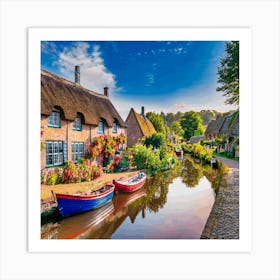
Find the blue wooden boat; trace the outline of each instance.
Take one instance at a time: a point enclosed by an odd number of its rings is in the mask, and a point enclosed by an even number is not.
[[[68,194],[61,194],[57,193],[55,194],[59,212],[64,217],[71,216],[83,212],[95,209],[105,204],[112,199],[114,192],[115,186],[112,184],[107,184],[102,188],[96,191],[91,191],[86,193]]]

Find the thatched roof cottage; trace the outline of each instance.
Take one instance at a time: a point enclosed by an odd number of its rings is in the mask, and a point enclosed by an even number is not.
[[[132,107],[125,122],[127,126],[127,147],[131,147],[135,144],[143,137],[148,137],[155,133],[156,133],[156,131],[153,125],[145,115],[145,110],[143,106],[141,109],[141,114],[137,113]]]
[[[220,116],[215,120],[211,121],[207,127],[205,133],[205,137],[210,140],[218,136],[225,137],[235,137],[239,136],[239,110],[236,111],[230,114],[226,114],[222,116]]]
[[[226,117],[220,130],[220,135],[223,136],[228,137],[232,137],[239,136],[239,111],[235,111],[235,112],[227,116]]]
[[[223,116],[218,116],[216,120],[212,120],[208,125],[205,131],[205,138],[210,140],[216,138],[218,135],[219,137],[220,130],[222,126],[225,119],[225,117]]]
[[[56,75],[45,70],[41,70],[41,142],[43,147],[41,153],[41,168],[55,166],[64,164],[68,160],[77,161],[78,157],[84,157],[86,149],[90,146],[93,137],[100,135],[113,135],[126,134],[126,125],[110,100],[108,87],[105,87],[103,95],[85,88],[80,83],[80,71],[79,66],[75,66],[75,82],[70,81]]]

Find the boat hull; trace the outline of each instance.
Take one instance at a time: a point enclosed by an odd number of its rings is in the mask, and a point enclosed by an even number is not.
[[[72,216],[73,215],[94,209],[98,208],[103,205],[105,204],[112,199],[114,192],[115,187],[111,187],[109,190],[97,195],[80,195],[82,196],[76,195],[56,194],[57,203],[60,214],[64,217]]]
[[[183,155],[183,150],[175,150],[176,155],[179,156]]]
[[[124,192],[128,193],[133,192],[141,188],[142,188],[146,181],[146,174],[139,182],[132,184],[126,184],[126,183],[121,181],[113,180],[113,184],[115,185],[115,192]]]

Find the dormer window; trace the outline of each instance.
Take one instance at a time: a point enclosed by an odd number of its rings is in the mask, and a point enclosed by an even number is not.
[[[57,110],[53,110],[51,114],[48,118],[48,127],[52,127],[59,128],[61,127],[60,114],[61,113]]]
[[[73,123],[73,127],[72,125],[73,130],[78,131],[82,131],[82,118],[81,114],[77,114],[75,121]]]
[[[98,134],[104,134],[104,122],[101,120],[100,119],[98,126],[98,131],[97,129]]]
[[[114,121],[112,129],[112,133],[117,133],[117,125],[116,121]]]

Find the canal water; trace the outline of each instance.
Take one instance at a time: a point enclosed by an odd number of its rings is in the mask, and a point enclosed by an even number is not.
[[[211,210],[215,199],[215,193],[211,186],[213,183],[206,178],[205,173],[200,164],[195,164],[191,158],[186,157],[180,161],[179,167],[174,170],[146,180],[144,187],[133,193],[129,194],[125,194],[121,193],[114,195],[113,200],[100,208],[67,218],[61,221],[44,225],[41,229],[41,239],[70,239],[74,238],[91,239],[199,239]]]

